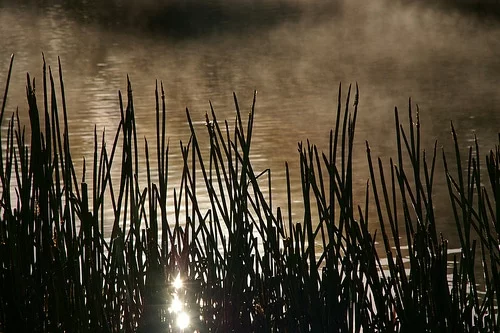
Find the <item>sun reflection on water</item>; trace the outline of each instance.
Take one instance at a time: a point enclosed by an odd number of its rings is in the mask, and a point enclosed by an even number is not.
[[[183,331],[189,327],[191,323],[190,317],[189,313],[185,309],[186,305],[185,301],[182,296],[185,295],[184,281],[182,279],[180,273],[179,273],[172,283],[173,291],[171,295],[171,299],[166,302],[170,303],[168,310],[169,313],[173,314],[175,323],[178,328]]]

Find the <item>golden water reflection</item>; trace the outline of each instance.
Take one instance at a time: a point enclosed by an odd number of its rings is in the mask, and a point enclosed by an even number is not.
[[[24,91],[26,71],[41,82],[41,55],[42,51],[57,78],[57,56],[62,60],[72,143],[76,160],[92,157],[94,124],[100,134],[105,128],[109,145],[120,119],[118,91],[126,92],[126,74],[132,82],[139,138],[147,137],[154,150],[154,92],[156,80],[164,82],[167,100],[167,132],[172,148],[170,181],[173,187],[178,185],[182,161],[179,152],[179,141],[187,142],[189,135],[184,108],[188,107],[199,132],[205,132],[204,118],[211,99],[219,119],[235,119],[232,91],[236,92],[244,113],[249,110],[254,89],[258,90],[256,119],[252,151],[256,171],[272,168],[274,205],[286,206],[285,161],[291,164],[293,201],[300,205],[300,194],[297,143],[309,139],[321,149],[327,149],[329,130],[334,127],[338,83],[342,81],[344,98],[349,82],[358,82],[361,93],[354,161],[355,196],[363,206],[365,186],[368,176],[364,142],[370,141],[373,156],[381,156],[388,164],[388,158],[396,156],[393,123],[393,109],[397,104],[404,112],[410,95],[420,107],[423,129],[424,148],[431,150],[436,139],[446,147],[450,147],[449,122],[453,120],[465,146],[477,132],[483,154],[497,142],[500,98],[498,79],[500,75],[500,26],[496,20],[485,21],[456,11],[447,11],[424,5],[393,3],[386,1],[340,1],[339,5],[322,7],[315,2],[263,0],[255,15],[262,21],[237,24],[241,17],[225,7],[221,22],[205,22],[194,33],[190,30],[184,34],[170,27],[148,30],[138,26],[143,17],[127,20],[123,17],[96,15],[97,10],[72,9],[57,3],[39,7],[26,2],[24,6],[9,3],[0,5],[0,69],[5,73],[11,52],[16,58],[7,109],[9,113],[19,107],[21,119],[28,123]],[[444,177],[436,177],[436,205],[448,203]],[[443,214],[443,228],[453,235],[454,223],[446,218],[445,208],[437,207]]]

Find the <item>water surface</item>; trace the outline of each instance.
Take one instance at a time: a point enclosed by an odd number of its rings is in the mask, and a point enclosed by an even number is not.
[[[41,81],[41,52],[57,74],[57,56],[62,60],[69,115],[71,139],[76,160],[92,156],[93,128],[113,133],[119,121],[118,90],[126,91],[126,74],[132,81],[139,136],[154,141],[154,98],[155,80],[162,80],[166,92],[168,113],[167,130],[171,145],[171,184],[178,187],[181,164],[178,143],[189,139],[185,113],[187,106],[200,131],[205,131],[203,124],[211,99],[219,119],[235,119],[232,92],[236,92],[243,110],[249,110],[254,89],[258,91],[253,153],[256,170],[272,169],[275,204],[285,205],[284,163],[289,160],[294,180],[299,178],[297,143],[308,139],[323,149],[327,149],[329,129],[334,128],[338,85],[342,81],[344,97],[348,83],[358,83],[361,92],[354,163],[356,202],[363,205],[365,186],[368,176],[364,140],[371,142],[372,154],[383,158],[396,157],[393,120],[395,106],[406,112],[409,96],[421,108],[424,148],[431,150],[435,139],[451,153],[450,120],[454,121],[464,148],[478,135],[483,155],[497,143],[500,97],[500,25],[497,17],[473,13],[451,5],[437,6],[424,3],[384,0],[317,1],[291,0],[230,1],[149,1],[137,4],[132,1],[82,1],[78,2],[50,1],[40,4],[29,1],[0,1],[0,69],[6,73],[11,52],[15,54],[14,75],[11,83],[7,112],[14,112],[18,106],[22,120],[28,123],[24,88],[26,71]],[[442,229],[453,236],[455,227],[446,210],[448,200],[444,177],[437,175],[435,190],[436,209],[442,212]],[[294,198],[299,200],[300,186],[294,181]],[[0,81],[3,87],[6,75],[2,73]]]

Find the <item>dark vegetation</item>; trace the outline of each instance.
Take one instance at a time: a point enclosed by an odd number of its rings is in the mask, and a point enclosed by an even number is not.
[[[491,18],[496,22],[500,16],[500,0],[424,0],[423,3],[434,6],[448,12],[459,11],[457,12],[471,15],[476,16],[482,19],[487,19]],[[408,3],[414,3],[418,4],[423,2],[420,1],[408,0],[399,0],[399,2]]]
[[[169,147],[165,131],[166,118],[165,97],[161,86],[156,89],[156,149],[150,150],[150,141],[140,142],[136,135],[132,89],[129,82],[126,98],[119,94],[121,118],[111,145],[106,145],[95,132],[95,151],[87,166],[93,176],[89,179],[76,174],[72,158],[61,68],[59,64],[62,105],[56,103],[55,79],[45,65],[41,86],[28,76],[26,88],[30,120],[29,131],[20,124],[17,113],[7,118],[5,108],[12,65],[8,73],[1,112],[0,199],[0,332],[177,332],[175,313],[169,310],[174,292],[192,319],[186,331],[213,332],[458,332],[498,332],[500,201],[500,150],[496,146],[484,158],[475,146],[463,157],[453,128],[455,151],[452,159],[434,149],[431,153],[421,151],[419,118],[409,103],[407,126],[396,109],[394,115],[398,156],[388,164],[373,159],[366,143],[370,178],[364,200],[375,204],[358,207],[352,193],[352,154],[359,95],[350,88],[344,105],[341,88],[329,148],[324,154],[308,142],[299,144],[303,213],[300,223],[291,218],[291,194],[288,186],[289,203],[284,210],[272,206],[270,172],[253,170],[250,155],[254,113],[240,110],[235,96],[236,117],[233,125],[218,121],[213,110],[207,115],[208,151],[203,151],[187,111],[191,137],[179,147],[184,160],[181,185],[174,190],[174,215],[167,214]],[[446,177],[461,248],[458,254],[448,254],[446,235],[438,235],[433,207],[432,186],[435,177]],[[139,159],[146,159],[147,179],[139,179]],[[211,208],[202,210],[197,200],[208,196]],[[179,274],[185,287],[177,291],[171,284]],[[114,178],[110,170],[115,163],[121,170],[119,178]],[[434,173],[436,163],[444,163],[445,174]],[[112,224],[111,235],[104,234],[104,224]],[[368,219],[379,231],[370,233]],[[145,155],[139,156],[138,146],[144,144]],[[376,241],[383,243],[383,251],[377,251]]]
[[[96,0],[45,0],[41,1],[27,0],[17,0],[12,3],[17,7],[23,5],[42,14],[49,7],[56,6],[63,11],[65,16],[73,18],[79,22],[97,25],[105,29],[136,33],[140,32],[153,33],[172,39],[198,38],[215,33],[223,33],[229,31],[235,33],[264,32],[275,26],[307,16],[314,20],[321,18],[326,19],[331,19],[339,12],[341,5],[336,1],[329,1],[325,2],[316,0],[314,6],[300,1],[276,0],[210,0],[206,1],[196,0]],[[11,0],[6,0],[7,6]]]

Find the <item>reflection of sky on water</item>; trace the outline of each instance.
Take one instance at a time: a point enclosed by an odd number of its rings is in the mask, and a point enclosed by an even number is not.
[[[354,156],[356,197],[364,200],[365,183],[368,177],[364,141],[369,140],[374,158],[394,156],[393,107],[398,104],[404,120],[409,96],[420,105],[423,130],[424,147],[431,150],[435,139],[449,148],[449,121],[453,119],[463,144],[469,143],[474,133],[478,134],[483,155],[497,142],[499,97],[500,51],[500,29],[497,22],[480,20],[457,11],[445,11],[419,4],[396,4],[382,0],[363,2],[355,0],[317,10],[316,4],[306,6],[300,1],[270,1],[253,11],[264,17],[239,24],[239,16],[225,15],[240,10],[222,6],[225,22],[200,22],[203,29],[196,33],[176,34],[165,28],[134,27],[135,22],[142,16],[125,19],[126,8],[121,8],[115,19],[110,13],[48,5],[42,8],[7,6],[0,10],[0,32],[3,37],[0,52],[0,70],[5,73],[11,52],[16,56],[7,112],[13,112],[19,105],[22,119],[27,122],[26,104],[24,95],[25,73],[29,71],[41,86],[41,54],[42,50],[57,79],[57,56],[61,56],[75,160],[91,157],[94,123],[100,136],[105,127],[109,146],[119,121],[118,90],[126,93],[126,73],[131,77],[137,120],[139,145],[143,147],[143,137],[149,138],[150,152],[154,150],[154,96],[155,80],[162,80],[165,87],[167,108],[167,131],[171,145],[171,187],[178,186],[182,162],[179,153],[179,141],[188,142],[185,110],[188,106],[200,134],[206,132],[203,121],[211,99],[219,120],[228,119],[232,126],[234,107],[231,92],[236,91],[244,115],[249,110],[254,89],[258,89],[253,153],[257,170],[272,169],[276,200],[282,207],[285,197],[284,162],[289,161],[292,168],[294,201],[300,201],[297,164],[297,142],[308,139],[327,150],[328,131],[334,126],[338,83],[343,81],[343,97],[349,82],[358,82],[361,90],[360,107],[355,145],[358,153]],[[436,202],[448,202],[443,178],[436,177]],[[153,15],[149,12],[146,20],[162,18],[162,11]],[[287,3],[286,9],[279,7],[279,3]]]

